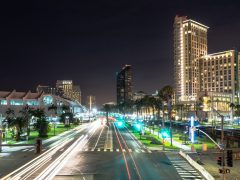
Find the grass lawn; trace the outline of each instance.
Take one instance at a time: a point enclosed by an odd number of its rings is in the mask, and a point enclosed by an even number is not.
[[[51,127],[51,129],[49,133],[48,131],[48,136],[44,138],[42,138],[43,140],[46,139],[50,138],[57,135],[74,128],[78,126],[79,125],[71,125],[71,127],[68,127],[68,128],[63,125],[65,124],[60,124],[56,125],[56,126],[54,131],[54,127]],[[10,132],[8,132],[7,139],[7,143],[10,144],[20,143],[25,144],[33,144],[35,143],[35,139],[38,138],[38,133],[39,132],[31,130],[30,135],[28,139],[28,141],[27,141],[23,139],[22,141],[18,141],[18,142],[12,139]],[[55,130],[55,135],[54,136],[54,132]]]
[[[207,148],[209,149],[213,149],[217,147],[216,146],[211,140],[204,136],[200,137],[197,137],[197,140],[198,144],[194,144],[194,148],[197,150],[202,150],[202,146],[203,144],[207,144]],[[184,134],[176,131],[173,131],[173,140],[179,142],[179,143],[183,143],[185,137],[184,138]],[[186,138],[188,142],[188,133],[186,136],[187,136]],[[190,142],[187,146],[191,147],[191,146]]]
[[[143,144],[148,147],[157,147],[162,148],[162,139],[157,136],[150,133],[150,132],[146,130],[144,131],[144,135],[143,137],[142,135],[140,140],[140,136],[139,132],[138,132],[131,127],[130,124],[126,123],[126,127],[131,131],[138,140],[142,142],[142,144]],[[171,146],[169,142],[165,142],[165,147],[168,149],[179,149],[178,147],[172,146]],[[158,142],[159,140],[161,144],[157,145],[159,144],[153,144],[151,139],[149,138],[153,138],[157,140]]]

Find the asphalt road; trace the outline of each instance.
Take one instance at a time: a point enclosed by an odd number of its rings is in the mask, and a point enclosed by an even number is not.
[[[0,154],[0,178],[2,178],[8,174],[23,166],[27,163],[39,157],[39,155],[35,153],[35,147],[33,146],[22,146],[12,147],[4,146],[2,151]],[[65,148],[66,150],[70,143],[74,142],[74,138],[77,138],[82,132],[86,126],[87,125],[81,125],[83,126],[77,128],[66,132],[52,138],[43,141],[43,148],[42,152],[44,153],[52,148],[57,147],[67,140],[71,138],[71,141],[67,142],[65,146],[60,149],[58,153],[56,152],[52,155],[56,156],[60,155],[64,149]],[[26,175],[30,172],[26,171]],[[87,128],[85,131],[87,132]],[[43,168],[46,167],[45,165]]]
[[[191,167],[186,161],[179,156],[177,152],[171,152],[153,151],[149,150],[136,140],[132,134],[123,126],[118,128],[117,123],[111,123],[107,126],[99,121],[87,124],[78,129],[56,137],[44,142],[45,149],[42,154],[38,156],[34,155],[32,147],[27,147],[14,151],[4,152],[9,154],[0,158],[0,177],[7,179],[65,179],[82,179],[86,180],[95,179],[100,180],[102,179],[107,180],[118,179],[122,180],[133,179],[155,180],[164,179],[172,180],[185,179],[203,179],[196,170]],[[10,176],[5,177],[6,173]],[[15,172],[10,174],[13,170]]]
[[[170,180],[187,179],[203,179],[195,169],[194,169],[175,152],[166,153],[159,151],[151,151],[147,149],[135,139],[131,133],[124,127],[117,127],[114,123],[110,123],[109,127],[105,125],[100,125],[86,140],[85,144],[80,147],[76,147],[75,152],[68,159],[55,175],[54,179],[107,179],[117,179],[121,180],[130,179],[142,179],[151,180],[166,179]]]

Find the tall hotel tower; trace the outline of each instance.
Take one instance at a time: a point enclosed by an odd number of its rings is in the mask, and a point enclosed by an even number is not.
[[[193,67],[194,59],[207,54],[208,47],[207,44],[207,33],[208,27],[193,20],[189,19],[185,16],[176,16],[174,22],[174,76],[176,96],[176,103],[181,102],[187,102],[196,100],[197,79],[194,79],[194,74],[195,72]]]

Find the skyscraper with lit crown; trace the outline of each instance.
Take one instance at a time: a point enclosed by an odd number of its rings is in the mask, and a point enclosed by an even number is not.
[[[207,54],[208,47],[207,44],[207,35],[208,27],[202,24],[187,18],[186,16],[180,16],[176,15],[174,22],[174,57],[174,80],[176,95],[176,102],[186,102],[195,101],[197,94],[196,90],[197,84],[197,79],[193,79],[195,71],[193,67],[194,59]]]

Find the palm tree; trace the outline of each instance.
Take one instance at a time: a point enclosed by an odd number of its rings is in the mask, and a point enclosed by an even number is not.
[[[162,116],[162,126],[164,129],[165,125],[165,118],[164,120],[165,116],[165,105],[164,105],[166,98],[165,100],[163,89],[162,89],[158,91],[158,98],[162,103],[161,102]]]
[[[160,120],[160,111],[162,107],[163,102],[162,101],[160,98],[156,98],[155,101],[155,107],[157,111],[157,120]]]
[[[198,100],[197,102],[196,100],[195,107],[196,115],[199,120],[200,123],[202,120],[202,115],[201,115],[203,108],[203,99],[201,96]]]
[[[233,125],[234,110],[235,106],[236,107],[234,103],[230,103],[229,107],[231,108],[231,119]]]
[[[163,99],[166,101],[168,109],[168,118],[170,121],[170,131],[171,145],[172,147],[172,119],[171,115],[172,109],[172,102],[174,91],[172,87],[168,85],[164,87],[163,87],[161,91]]]
[[[27,127],[27,123],[26,119],[25,119],[22,117],[17,117],[13,119],[12,120],[10,123],[11,128],[12,127],[15,127],[16,131],[16,141],[19,141],[20,139],[21,134],[23,133],[23,129]]]
[[[30,115],[29,110],[30,110],[28,105],[27,105],[23,107],[22,110],[19,111],[19,113],[20,113],[22,118],[26,121],[27,125],[27,136],[31,135],[30,134]]]
[[[107,126],[109,124],[109,120],[108,116],[109,118],[109,113],[113,108],[114,106],[111,104],[104,104],[102,110],[103,108],[103,112],[104,110],[106,114]]]
[[[70,111],[70,107],[67,105],[62,105],[61,107],[63,114],[65,112],[69,112]]]
[[[49,123],[46,119],[45,113],[43,109],[34,109],[30,110],[31,115],[35,117],[36,118],[36,122],[34,123],[34,127],[38,132],[38,136],[41,137],[46,137],[48,132],[49,132],[50,128],[49,127]]]
[[[15,113],[13,109],[9,108],[8,108],[5,113],[6,115],[6,117],[4,121],[6,125],[2,127],[4,128],[3,130],[4,132],[7,124],[8,127],[12,127],[10,126],[15,127],[11,125],[13,125],[13,123],[12,123],[15,117]],[[12,136],[14,136],[15,132],[14,134],[14,130]],[[3,138],[5,138],[4,136]]]
[[[152,96],[150,96],[149,99],[149,104],[152,110],[153,121],[154,119],[155,121],[155,114],[156,102],[156,98]]]
[[[139,118],[139,114],[141,110],[142,106],[141,101],[142,100],[138,99],[134,102],[134,104],[136,108],[137,116],[137,121]]]

